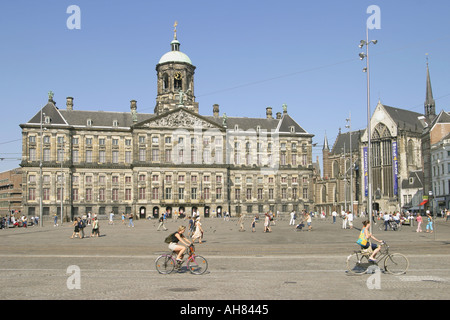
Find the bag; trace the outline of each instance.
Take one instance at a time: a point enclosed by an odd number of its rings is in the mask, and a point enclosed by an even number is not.
[[[363,238],[358,238],[357,243],[358,245],[362,246],[366,246],[367,244],[367,240]]]
[[[172,241],[172,240],[175,233],[173,233],[171,234],[165,238],[164,242],[169,244],[174,241]]]
[[[363,228],[360,233],[359,237],[356,243],[361,246],[366,246],[368,241],[367,240],[365,237],[365,228]]]

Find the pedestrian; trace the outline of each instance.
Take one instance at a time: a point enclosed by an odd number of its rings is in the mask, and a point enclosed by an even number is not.
[[[256,224],[257,218],[255,215],[251,224],[251,226],[252,232],[256,232]]]
[[[347,211],[347,215],[348,223],[350,229],[353,229],[353,215],[351,211]]]
[[[450,210],[446,209],[445,208],[446,222],[449,220],[450,216]]]
[[[114,213],[112,210],[109,215],[109,221],[108,223],[109,225],[113,225],[114,223]]]
[[[56,213],[55,212],[54,219],[54,227],[57,227],[58,225],[57,221],[58,217]]]
[[[69,238],[73,239],[77,234],[80,239],[81,239],[79,227],[79,218],[75,218],[74,223],[73,221],[74,230],[72,236]]]
[[[90,237],[94,237],[94,236],[98,237],[100,236],[99,229],[99,223],[98,218],[93,218],[92,226],[92,230],[91,235]]]
[[[133,218],[133,214],[131,213],[129,213],[128,216],[129,222],[128,227],[132,227],[134,228]]]
[[[122,212],[122,217],[121,215],[122,219],[122,224],[125,225],[125,214],[126,213]]]
[[[385,230],[386,232],[388,228],[390,223],[390,215],[388,213],[384,213],[383,217],[385,228],[384,232]]]
[[[290,214],[290,220],[289,225],[295,225],[296,214],[294,210],[292,210]]]
[[[193,235],[195,226],[194,218],[191,215],[189,218],[189,224],[188,237],[191,237]]]
[[[264,230],[264,232],[271,232],[270,223],[270,218],[269,213],[265,213]]]
[[[422,232],[421,226],[423,219],[422,221],[422,217],[420,213],[421,212],[419,212],[416,218],[417,223],[418,221],[418,225],[416,231],[417,232]]]
[[[426,232],[429,233],[427,232],[433,233],[433,220],[429,211],[427,209],[427,222],[428,222],[426,226]]]
[[[192,243],[194,243],[197,238],[199,240],[199,244],[203,243],[202,242],[203,235],[203,231],[200,220],[202,219],[199,217],[198,216],[195,222],[195,231],[192,237]]]
[[[81,237],[82,238],[86,237],[85,236],[84,229],[86,225],[85,220],[79,217],[79,229]]]
[[[243,224],[245,216],[245,214],[241,214],[239,218],[238,222],[240,226],[240,227],[239,231],[241,232],[245,231],[244,224]]]
[[[312,229],[312,225],[311,227],[312,220],[311,215],[307,212],[306,211],[304,221],[308,222],[307,223],[308,229],[308,231],[311,231]]]
[[[333,210],[332,215],[333,222],[331,223],[335,224],[336,222],[337,213],[336,210]]]
[[[342,210],[341,214],[342,220],[343,218],[342,224],[342,228],[345,229],[347,228],[347,216],[346,212]]]
[[[165,215],[162,215],[159,219],[159,225],[157,229],[157,231],[160,231],[161,226],[165,232],[166,231],[168,230],[165,226]]]

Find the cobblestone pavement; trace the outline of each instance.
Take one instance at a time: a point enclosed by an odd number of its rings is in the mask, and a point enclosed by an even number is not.
[[[400,231],[378,231],[378,225],[374,226],[374,233],[377,238],[387,241],[392,252],[400,252],[408,257],[410,264],[408,272],[400,277],[383,273],[354,276],[346,272],[346,257],[357,248],[356,240],[360,230],[362,219],[355,220],[355,229],[342,229],[339,220],[333,225],[329,219],[322,220],[314,219],[312,231],[295,231],[286,217],[277,220],[270,233],[263,233],[263,222],[258,222],[256,232],[251,232],[250,219],[245,220],[246,232],[239,232],[236,218],[228,221],[218,218],[207,218],[202,220],[204,231],[204,243],[195,245],[197,253],[207,258],[209,265],[207,273],[198,277],[183,271],[167,275],[158,274],[153,263],[158,255],[169,250],[163,239],[180,224],[187,225],[187,220],[170,220],[165,224],[169,231],[157,231],[158,222],[154,220],[135,220],[135,228],[130,228],[117,219],[112,226],[105,220],[100,221],[101,236],[97,238],[71,239],[73,228],[69,223],[56,227],[49,221],[42,227],[19,228],[0,230],[0,270],[3,281],[0,291],[0,299],[52,300],[91,299],[118,300],[170,300],[174,299],[197,300],[289,300],[344,299],[349,300],[372,299],[402,299],[407,300],[448,299],[450,290],[450,223],[441,219],[436,224],[436,233],[415,233],[415,227],[406,226]],[[89,225],[84,232],[89,235],[92,229]]]

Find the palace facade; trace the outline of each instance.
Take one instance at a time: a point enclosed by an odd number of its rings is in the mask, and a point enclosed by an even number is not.
[[[163,55],[156,66],[157,97],[154,113],[138,113],[137,101],[131,100],[129,110],[124,112],[86,111],[74,109],[74,98],[68,96],[65,109],[57,106],[50,91],[48,102],[27,122],[22,125],[22,186],[24,215],[61,216],[67,221],[90,212],[103,215],[113,211],[117,214],[130,213],[140,218],[158,217],[162,212],[188,214],[197,211],[204,216],[220,215],[226,210],[233,215],[295,210],[312,209],[312,134],[308,133],[288,114],[286,105],[273,117],[271,107],[266,107],[266,118],[229,117],[219,114],[219,105],[213,105],[211,115],[201,115],[194,94],[194,76],[196,68],[186,54],[182,52],[175,32],[170,51]]]

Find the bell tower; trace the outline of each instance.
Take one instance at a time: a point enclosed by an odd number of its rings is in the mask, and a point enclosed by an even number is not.
[[[155,114],[160,114],[174,109],[181,106],[198,113],[198,104],[195,100],[194,91],[194,79],[195,67],[188,56],[184,53],[180,51],[180,43],[177,39],[177,22],[174,23],[174,37],[171,43],[171,50],[163,55],[156,66],[157,78],[157,90],[156,105],[154,111]]]

